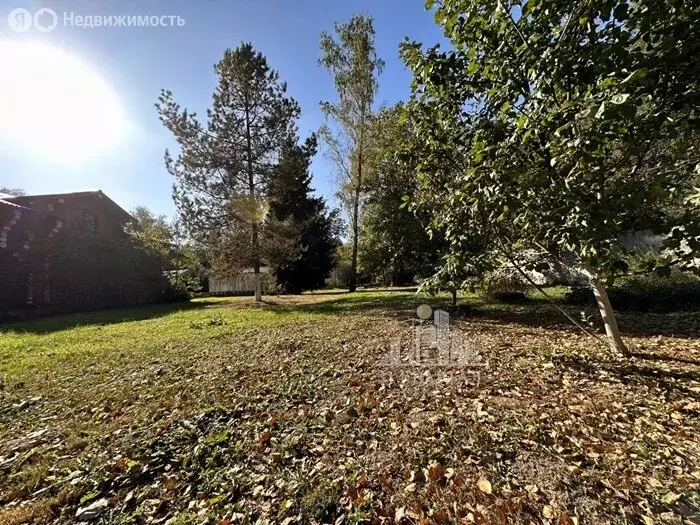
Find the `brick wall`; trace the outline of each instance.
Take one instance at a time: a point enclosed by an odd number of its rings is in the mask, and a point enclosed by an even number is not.
[[[76,227],[76,222],[69,226],[66,214],[46,213],[25,207],[13,202],[0,202],[0,318],[16,318],[82,311],[161,301],[165,283],[161,273],[160,261],[143,252],[120,227],[123,217],[118,220],[119,210],[92,208],[89,202],[79,206],[66,207],[66,212],[77,209],[89,213],[97,222],[97,228]]]

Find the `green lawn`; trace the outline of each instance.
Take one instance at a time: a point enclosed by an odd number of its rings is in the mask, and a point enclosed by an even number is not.
[[[518,305],[489,304],[467,295],[454,322],[476,346],[489,367],[480,371],[453,369],[388,369],[380,365],[394,339],[405,340],[417,304],[448,305],[449,297],[424,298],[405,288],[347,294],[335,291],[269,299],[264,306],[252,306],[248,298],[205,298],[181,305],[158,305],[56,317],[1,326],[0,345],[0,524],[67,523],[89,518],[95,523],[253,523],[416,522],[439,523],[464,522],[639,523],[689,523],[698,512],[700,381],[700,314],[621,315],[621,327],[639,357],[618,360],[540,300]]]

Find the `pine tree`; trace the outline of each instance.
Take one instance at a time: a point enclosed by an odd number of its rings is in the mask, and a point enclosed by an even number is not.
[[[305,290],[317,289],[323,287],[333,268],[336,250],[340,243],[338,237],[340,223],[337,210],[328,211],[323,198],[313,196],[311,185],[310,162],[317,149],[316,137],[312,136],[301,146],[293,139],[288,140],[281,152],[279,162],[275,168],[269,185],[270,218],[267,222],[268,238],[272,245],[268,252],[279,288],[286,293],[300,293]]]
[[[175,160],[166,150],[165,159],[166,168],[176,179],[173,196],[183,223],[195,237],[204,238],[216,247],[218,267],[225,269],[253,267],[255,275],[255,297],[258,302],[262,296],[261,274],[262,254],[261,225],[267,210],[266,191],[270,176],[280,150],[295,128],[294,123],[300,112],[298,104],[286,94],[286,85],[268,64],[266,58],[249,44],[243,44],[234,50],[227,50],[215,69],[219,77],[219,84],[213,95],[212,107],[207,112],[208,121],[205,127],[200,123],[196,114],[180,108],[169,91],[162,92],[156,105],[161,121],[172,132],[180,147],[180,153]]]

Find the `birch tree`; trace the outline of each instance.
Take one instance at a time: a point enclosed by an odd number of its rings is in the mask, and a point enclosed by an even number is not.
[[[368,163],[367,155],[369,127],[372,117],[373,105],[378,87],[378,77],[382,70],[384,63],[377,55],[374,43],[375,34],[372,17],[355,15],[346,23],[337,23],[333,34],[323,32],[321,39],[322,56],[318,63],[330,72],[333,78],[338,96],[337,102],[321,102],[321,108],[327,120],[319,135],[344,182],[341,194],[349,196],[347,200],[350,216],[352,242],[351,271],[348,291],[355,292],[357,284],[357,270],[359,227],[362,194],[364,187],[364,172]]]

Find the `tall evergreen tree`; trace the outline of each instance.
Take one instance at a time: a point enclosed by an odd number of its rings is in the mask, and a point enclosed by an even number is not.
[[[268,64],[264,56],[247,43],[233,50],[226,50],[223,59],[214,67],[220,81],[213,95],[212,107],[207,112],[207,125],[200,124],[196,114],[180,108],[169,91],[163,90],[156,105],[161,121],[172,132],[180,147],[180,154],[174,159],[167,150],[165,156],[166,167],[176,180],[173,190],[173,196],[183,222],[192,234],[215,244],[224,259],[224,268],[252,267],[255,274],[255,299],[261,301],[261,224],[267,211],[267,184],[281,148],[295,128],[295,120],[300,112],[298,104],[286,94],[286,85]]]
[[[340,243],[338,238],[340,227],[337,209],[329,212],[323,198],[313,196],[311,185],[310,162],[317,149],[316,137],[312,135],[302,146],[294,139],[289,139],[283,148],[269,185],[270,215],[267,225],[271,247],[267,250],[279,288],[287,293],[300,293],[305,290],[322,288],[333,267],[336,250]]]

